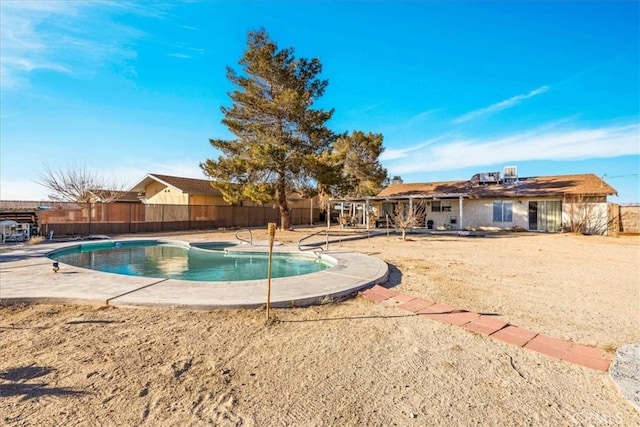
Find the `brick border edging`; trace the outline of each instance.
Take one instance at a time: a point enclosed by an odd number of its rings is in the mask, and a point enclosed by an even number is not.
[[[394,306],[418,315],[423,315],[437,321],[462,327],[466,329],[492,338],[555,358],[589,368],[605,372],[609,369],[612,359],[611,355],[600,349],[571,342],[536,333],[527,329],[521,328],[490,316],[480,314],[404,294],[391,290],[379,285],[376,285],[361,292],[363,296],[372,301]]]

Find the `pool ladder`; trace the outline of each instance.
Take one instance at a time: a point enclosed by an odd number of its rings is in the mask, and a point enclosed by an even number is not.
[[[300,239],[298,243],[298,250],[301,251],[315,250],[314,252],[319,258],[320,256],[317,250],[324,251],[323,245],[317,243],[315,244],[303,245],[308,247],[303,248],[302,242],[310,238],[323,233],[326,235],[326,251],[329,247],[329,234],[327,230],[323,230],[316,232]]]
[[[236,232],[235,235],[236,239],[242,242],[248,243],[251,247],[253,244],[253,239],[252,230],[245,228],[246,229],[241,229]],[[245,239],[240,237],[239,234],[242,232],[249,232],[250,240]]]

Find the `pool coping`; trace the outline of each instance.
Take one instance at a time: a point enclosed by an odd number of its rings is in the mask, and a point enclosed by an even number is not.
[[[107,273],[76,267],[61,263],[57,274],[52,267],[53,260],[46,256],[52,251],[90,242],[86,241],[73,241],[30,246],[0,254],[0,304],[34,303],[65,303],[138,307],[153,306],[199,309],[232,308],[254,308],[266,305],[267,279],[233,282],[203,282],[130,276]],[[324,271],[297,276],[271,279],[271,307],[304,306],[332,301],[355,293],[376,284],[384,283],[388,275],[388,265],[382,260],[366,255],[340,250],[300,251],[295,245],[274,245],[274,253],[289,252],[304,256],[318,256],[335,262],[334,266]],[[153,241],[191,245],[205,242],[187,242],[177,239],[159,238],[99,240],[95,242],[116,241]],[[268,245],[257,241],[254,245],[239,245],[226,250],[242,252],[268,252]]]

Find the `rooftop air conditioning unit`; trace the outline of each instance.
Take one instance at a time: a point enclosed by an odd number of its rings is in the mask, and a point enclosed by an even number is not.
[[[504,179],[505,182],[517,182],[518,176],[517,170],[517,166],[505,166],[503,171]]]
[[[485,172],[487,173],[482,173],[478,174],[479,176],[479,182],[482,183],[495,183],[499,182],[500,178],[500,173],[498,172]]]

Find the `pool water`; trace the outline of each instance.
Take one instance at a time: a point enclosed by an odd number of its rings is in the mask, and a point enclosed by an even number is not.
[[[125,275],[200,281],[235,281],[267,279],[268,253],[230,253],[221,251],[224,245],[210,245],[211,250],[203,249],[203,245],[194,247],[151,241],[147,242],[107,242],[95,244],[85,244],[49,253],[49,258],[60,262],[78,267]],[[331,267],[330,264],[319,259],[291,254],[273,254],[272,263],[272,277],[276,278],[301,275],[321,271]]]

